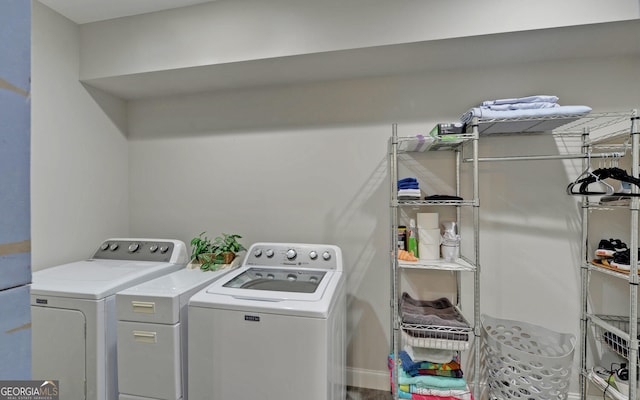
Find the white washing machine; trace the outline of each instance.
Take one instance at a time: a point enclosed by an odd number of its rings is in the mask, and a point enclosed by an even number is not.
[[[119,400],[159,399],[166,400],[183,400],[187,398],[186,392],[187,368],[187,306],[189,298],[196,293],[232,270],[203,271],[199,269],[183,269],[143,283],[120,292],[116,294],[118,379]]]
[[[184,243],[176,240],[152,239],[109,239],[101,244],[91,259],[62,265],[35,272],[31,289],[32,334],[32,379],[59,380],[59,394],[61,399],[76,400],[113,400],[117,399],[116,320],[115,294],[119,291],[153,278],[184,268],[188,261],[187,250]]]
[[[343,400],[346,396],[345,383],[346,303],[341,250],[337,246],[316,244],[257,243],[250,248],[241,268],[225,276],[192,297],[189,303],[189,372],[188,383],[190,400],[299,400]]]

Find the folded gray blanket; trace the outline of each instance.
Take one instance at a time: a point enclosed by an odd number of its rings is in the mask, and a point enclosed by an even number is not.
[[[401,314],[403,323],[452,327],[468,328],[469,326],[448,299],[444,297],[433,301],[424,301],[413,299],[407,292],[403,293],[400,305]]]

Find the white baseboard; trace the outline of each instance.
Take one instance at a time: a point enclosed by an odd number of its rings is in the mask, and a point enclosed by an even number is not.
[[[347,367],[347,385],[355,387],[374,389],[379,390],[390,391],[390,383],[389,372],[356,368],[351,368]]]

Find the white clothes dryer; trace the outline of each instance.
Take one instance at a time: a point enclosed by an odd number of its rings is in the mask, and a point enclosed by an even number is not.
[[[187,362],[187,305],[190,297],[231,271],[231,268],[214,271],[203,271],[198,268],[180,270],[126,289],[116,294],[117,321],[117,347],[119,400],[183,400],[187,398],[186,385],[188,373]]]
[[[188,383],[190,400],[252,400],[258,398],[266,400],[343,400],[346,396],[345,381],[346,303],[341,250],[337,246],[316,244],[256,243],[249,250],[241,268],[225,276],[191,298],[189,305],[189,374]]]
[[[119,291],[153,278],[184,268],[188,261],[186,245],[181,241],[158,239],[109,239],[102,243],[91,259],[48,268],[34,273],[31,289],[32,336],[32,375],[34,379],[59,380],[59,398],[73,400],[113,400],[117,399],[116,309],[115,294]]]

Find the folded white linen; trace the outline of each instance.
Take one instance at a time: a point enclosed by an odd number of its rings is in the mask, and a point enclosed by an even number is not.
[[[555,103],[559,100],[557,96],[543,95],[534,95],[518,98],[511,98],[492,100],[483,101],[481,105],[484,106],[496,105],[505,104],[524,103],[539,102],[548,102]]]
[[[399,197],[400,196],[418,196],[418,198],[421,194],[420,189],[399,189],[397,193]]]
[[[406,344],[403,349],[405,350],[412,360],[427,361],[434,363],[446,363],[450,362],[453,358],[455,354],[454,350],[437,349],[416,347]]]
[[[517,110],[497,111],[482,107],[476,107],[469,110],[461,116],[461,121],[464,123],[470,123],[473,117],[477,117],[481,120],[494,119],[511,119],[524,118],[574,116],[581,116],[589,113],[592,109],[587,106],[573,105],[571,106],[563,106],[551,108]]]
[[[482,106],[479,108],[488,108],[495,111],[520,110],[518,109],[531,109],[550,108],[559,107],[559,104],[551,102],[531,102],[529,103],[520,103],[504,104],[496,105]]]

